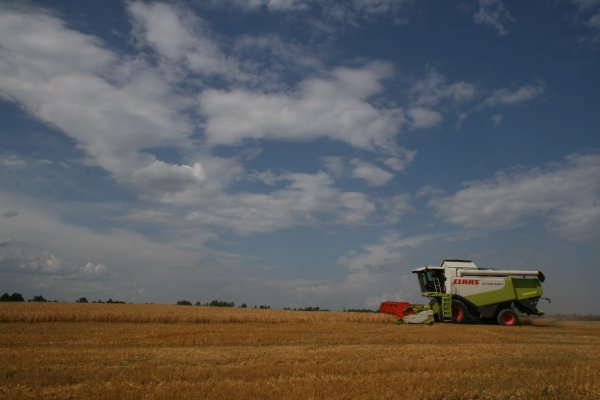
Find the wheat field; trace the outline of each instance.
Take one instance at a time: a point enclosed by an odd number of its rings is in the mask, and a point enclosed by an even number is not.
[[[520,327],[502,327],[491,325],[395,325],[391,316],[376,314],[290,311],[151,305],[48,303],[0,303],[0,399],[402,399],[600,399],[600,322],[560,322],[544,319]]]

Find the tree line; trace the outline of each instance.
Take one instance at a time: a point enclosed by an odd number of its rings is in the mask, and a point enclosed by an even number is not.
[[[235,307],[235,303],[230,301],[214,300],[204,303],[197,301],[194,303],[188,300],[179,300],[175,304],[186,306],[197,306],[220,307]],[[5,292],[0,298],[0,302],[24,302],[26,301],[22,294],[18,293],[9,294]],[[123,301],[114,300],[110,298],[106,301],[100,300],[90,301],[85,297],[81,297],[74,302],[79,303],[91,303],[114,304],[127,304]],[[310,306],[303,308],[294,308],[284,307],[284,310],[297,311],[318,311],[325,312],[330,311],[329,309],[318,307],[320,306]],[[27,300],[29,302],[48,302],[42,295],[39,295]],[[365,309],[343,309],[347,312],[376,312],[376,311]],[[253,309],[271,309],[271,305],[253,305]],[[238,308],[249,308],[246,303],[241,303]]]
[[[197,301],[194,303],[188,300],[180,300],[176,302],[177,305],[192,306],[192,305],[197,306],[221,307],[235,307],[235,303],[233,302],[218,300],[213,300],[209,302],[204,303]],[[264,309],[271,309],[271,305],[262,305],[258,306],[254,306],[253,308]],[[248,308],[247,303],[242,303],[238,308]]]
[[[24,301],[33,302],[49,302],[42,295],[38,295],[26,301],[24,297],[21,293],[15,293],[9,294],[5,292],[0,298],[0,302],[26,302]],[[101,300],[91,301],[91,303],[97,303],[120,304],[127,304],[123,301],[118,301],[110,298],[106,301]],[[89,302],[86,297],[82,297],[75,301],[77,303],[87,303]],[[57,300],[53,300],[52,302],[57,302]]]
[[[0,298],[0,302],[24,302],[25,300],[22,294],[20,293],[12,293],[10,296],[8,293],[4,293]],[[34,296],[33,298],[28,300],[28,301],[33,302],[45,302],[47,301],[43,296],[39,295],[38,296]]]

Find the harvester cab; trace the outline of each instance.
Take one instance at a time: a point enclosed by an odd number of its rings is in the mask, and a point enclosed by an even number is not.
[[[444,269],[437,267],[424,267],[418,270],[418,278],[421,290],[421,293],[436,292],[445,292],[445,286],[446,278],[444,274]]]
[[[414,323],[433,322],[431,321],[463,323],[470,321],[494,321],[501,325],[516,325],[519,321],[518,312],[526,314],[543,315],[543,311],[537,309],[537,304],[543,293],[541,283],[546,279],[541,271],[481,268],[470,260],[444,260],[440,266],[425,266],[411,271],[417,275],[422,295],[430,300],[429,304],[421,305],[399,302],[383,302],[379,311],[394,314],[399,317],[399,322]]]

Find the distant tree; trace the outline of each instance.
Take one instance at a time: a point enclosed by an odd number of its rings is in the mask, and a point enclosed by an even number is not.
[[[88,303],[88,301],[86,297],[82,297],[80,298],[75,302],[80,303]]]
[[[25,301],[22,295],[23,294],[18,293],[14,293],[10,296],[10,300],[8,301],[17,302],[23,302]]]
[[[190,306],[193,304],[190,301],[186,300],[180,300],[175,304],[180,305]]]
[[[246,303],[242,303],[240,306],[240,308],[247,308],[247,304]]]
[[[7,302],[11,301],[11,297],[8,293],[4,293],[1,297],[0,295],[0,302]]]
[[[259,309],[269,309],[272,307],[269,305],[261,305],[260,304]]]
[[[202,303],[199,301],[197,301],[193,304],[196,306],[202,306]]]
[[[230,302],[217,300],[212,300],[211,302],[207,304],[208,306],[215,307],[233,307],[235,306],[234,302]]]
[[[28,301],[35,302],[47,302],[47,300],[41,295],[39,295],[34,297],[30,300]]]

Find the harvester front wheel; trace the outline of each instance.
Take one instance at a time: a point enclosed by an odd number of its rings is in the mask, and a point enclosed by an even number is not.
[[[454,300],[452,303],[451,307],[452,311],[452,322],[457,323],[462,323],[466,322],[467,316],[467,309],[465,305],[465,304],[458,300]]]
[[[514,310],[510,309],[507,308],[502,310],[498,313],[497,320],[498,324],[504,326],[512,326],[517,325],[519,321],[518,316]]]

